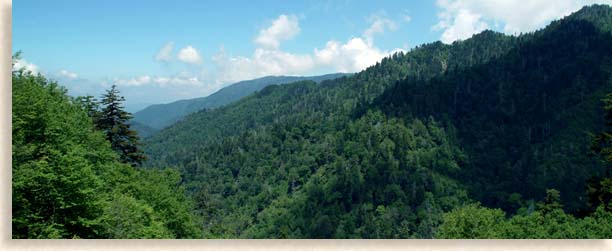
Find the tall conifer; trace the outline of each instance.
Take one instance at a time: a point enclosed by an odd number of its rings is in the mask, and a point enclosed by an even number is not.
[[[136,131],[132,130],[128,121],[132,118],[131,114],[125,111],[122,102],[126,100],[119,93],[119,92],[114,84],[102,97],[102,109],[97,122],[97,127],[104,132],[113,149],[120,154],[121,160],[134,166],[139,166],[146,158],[143,152],[140,148],[139,138]]]

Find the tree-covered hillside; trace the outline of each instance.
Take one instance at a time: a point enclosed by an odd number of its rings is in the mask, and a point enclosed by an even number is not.
[[[139,125],[137,129],[141,136],[145,137],[178,121],[190,114],[205,109],[214,109],[229,104],[264,88],[270,85],[277,85],[290,83],[299,81],[310,80],[317,82],[349,75],[342,73],[335,73],[318,76],[306,77],[280,76],[271,76],[250,80],[243,81],[232,84],[206,97],[177,101],[167,104],[163,104],[151,105],[140,111],[134,113],[134,124]]]
[[[612,6],[592,5],[534,32],[513,36],[487,31],[448,45],[438,42],[422,45],[404,53],[395,53],[361,72],[345,76],[325,75],[306,80],[286,77],[267,78],[236,84],[207,97],[154,107],[136,114],[135,121],[122,107],[124,99],[113,85],[99,101],[92,97],[70,97],[58,83],[18,68],[12,72],[12,238],[612,238]],[[133,128],[152,134],[142,141]]]
[[[23,70],[13,71],[12,79],[12,238],[196,238],[201,236],[201,226],[193,212],[193,204],[182,186],[179,173],[173,169],[157,170],[136,168],[121,162],[121,158],[106,139],[103,131],[96,129],[83,100],[67,96],[64,88],[40,75],[35,76]]]
[[[589,153],[590,138],[587,133],[599,130],[603,124],[600,98],[610,91],[612,39],[609,28],[612,21],[611,9],[607,6],[591,6],[536,32],[515,37],[486,31],[467,40],[447,45],[438,42],[417,47],[409,52],[396,54],[357,74],[320,83],[304,82],[280,86],[270,86],[233,104],[215,110],[198,112],[147,139],[145,143],[150,166],[175,166],[179,168],[188,190],[196,201],[208,237],[294,237],[298,238],[343,237],[387,238],[406,237],[434,237],[445,213],[476,201],[491,207],[500,207],[510,215],[521,211],[534,212],[536,202],[544,199],[547,189],[561,189],[561,202],[569,212],[592,210],[585,199],[587,179],[603,175],[603,164]]]
[[[587,204],[583,192],[585,183],[589,178],[603,174],[603,165],[589,155],[590,132],[599,130],[603,124],[602,110],[600,100],[612,90],[612,36],[605,26],[597,27],[591,20],[612,22],[612,12],[600,13],[595,8],[580,12],[569,18],[552,23],[545,30],[521,36],[506,54],[484,64],[464,69],[450,69],[443,74],[426,80],[410,76],[404,80],[397,83],[378,98],[377,104],[387,115],[403,117],[432,117],[455,125],[462,146],[471,158],[461,174],[465,183],[470,185],[476,198],[487,205],[514,211],[520,206],[509,198],[519,196],[531,199],[543,196],[547,188],[559,189],[567,207],[574,212]]]

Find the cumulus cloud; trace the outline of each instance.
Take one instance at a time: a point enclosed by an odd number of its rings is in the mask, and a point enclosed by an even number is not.
[[[376,63],[386,56],[396,51],[401,51],[401,49],[397,49],[391,52],[389,51],[383,51],[374,46],[371,42],[362,38],[353,38],[345,43],[341,43],[337,41],[329,41],[323,49],[315,49],[314,54],[315,59],[318,64],[333,67],[336,71],[345,72],[354,72],[362,70]]]
[[[350,39],[345,43],[332,40],[327,42],[325,46],[321,49],[317,48],[314,51],[315,62],[320,65],[329,66],[333,67],[336,71],[345,72],[354,72],[362,70],[374,64],[383,58],[395,52],[404,51],[401,49],[396,49],[392,51],[381,50],[374,45],[374,36],[385,32],[386,30],[393,31],[397,29],[398,25],[383,14],[380,13],[369,16],[368,20],[371,24],[363,33],[363,37],[355,37]]]
[[[451,43],[456,40],[462,40],[466,39],[470,37],[474,34],[482,31],[489,28],[488,24],[481,20],[481,15],[474,13],[467,9],[461,9],[456,14],[450,22],[446,21],[441,22],[436,26],[440,29],[444,29],[441,37],[441,41],[445,43]]]
[[[65,70],[60,70],[62,71],[59,71],[58,75],[63,78],[70,79],[68,80],[73,80],[78,78],[78,75],[76,73]]]
[[[401,49],[390,51],[381,50],[374,45],[374,38],[377,34],[381,34],[388,30],[393,31],[397,29],[398,25],[382,13],[376,13],[367,18],[370,24],[364,31],[361,37],[354,37],[349,39],[344,43],[334,40],[328,41],[323,48],[314,48],[312,54],[297,54],[286,52],[280,49],[281,42],[292,38],[300,32],[299,22],[293,15],[281,15],[268,28],[261,30],[254,42],[259,46],[250,57],[235,57],[226,54],[223,48],[212,60],[217,65],[216,81],[221,83],[232,82],[270,75],[302,75],[317,69],[323,68],[341,72],[356,72],[374,64],[384,57]]]
[[[310,70],[315,66],[312,57],[307,54],[302,55],[290,53],[274,49],[257,48],[250,57],[236,57],[226,54],[223,49],[213,59],[218,69],[216,77],[218,82],[227,83],[269,75],[282,75],[287,74],[292,75],[305,73]]]
[[[170,61],[172,58],[172,52],[174,47],[174,43],[173,42],[169,42],[161,48],[155,57],[155,58],[157,61],[166,62]]]
[[[178,59],[183,62],[191,64],[199,64],[203,61],[199,53],[196,49],[191,46],[187,46],[187,47],[181,49],[178,54]]]
[[[18,70],[23,69],[28,72],[35,75],[39,73],[40,71],[38,66],[25,60],[26,59],[19,59],[17,60],[16,60],[13,66],[13,70]]]
[[[542,27],[552,20],[561,18],[577,10],[585,5],[596,3],[612,3],[612,0],[558,0],[554,1],[546,0],[532,0],[528,1],[514,0],[438,0],[436,3],[440,10],[438,13],[439,22],[433,28],[437,30],[443,30],[441,40],[446,43],[450,43],[456,40],[468,38],[473,34],[488,28],[493,24],[501,24],[503,32],[510,34],[516,34],[522,32],[528,32]]]
[[[259,35],[255,38],[254,42],[260,46],[266,48],[270,49],[274,49],[279,47],[282,41],[289,40],[296,36],[300,31],[297,17],[294,15],[280,15],[277,19],[273,21],[271,26],[265,29],[260,30]]]
[[[384,57],[402,49],[397,49],[390,51],[381,49],[375,46],[374,41],[375,36],[388,31],[396,30],[398,25],[383,14],[379,13],[366,18],[369,24],[359,36],[349,38],[344,42],[333,40],[329,41],[317,48],[313,48],[310,53],[293,53],[282,50],[281,46],[283,42],[295,38],[300,30],[298,19],[293,15],[280,15],[267,27],[259,31],[253,42],[257,47],[250,55],[242,56],[233,56],[222,47],[205,68],[211,67],[209,72],[190,72],[197,69],[192,68],[185,72],[172,76],[159,76],[145,75],[129,78],[115,79],[106,82],[115,83],[125,88],[130,94],[145,100],[150,96],[162,93],[167,96],[186,98],[207,95],[221,88],[230,83],[272,75],[308,75],[314,72],[357,72],[373,65]],[[190,45],[178,51],[177,58],[182,62],[199,64],[202,60],[197,50]],[[157,54],[167,55],[172,55],[172,44],[168,44]],[[138,88],[142,86],[147,86],[147,88]]]

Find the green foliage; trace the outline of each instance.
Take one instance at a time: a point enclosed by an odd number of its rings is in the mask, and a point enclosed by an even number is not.
[[[236,136],[225,137],[218,145],[209,146],[184,165],[182,171],[187,187],[192,189],[199,210],[208,225],[206,236],[210,237],[283,238],[390,238],[431,237],[441,219],[435,217],[467,200],[466,192],[455,181],[447,177],[458,171],[459,164],[465,156],[454,144],[454,140],[433,120],[425,122],[413,119],[409,124],[399,119],[389,119],[379,112],[371,112],[346,126],[346,130],[335,132],[331,128],[303,127],[296,129],[277,124],[272,127],[270,134],[252,130]]]
[[[102,211],[101,203],[104,198],[97,191],[103,183],[95,173],[107,168],[98,161],[113,161],[114,154],[103,150],[107,145],[99,133],[94,131],[87,116],[79,107],[72,104],[70,99],[64,94],[65,90],[41,76],[33,76],[20,71],[13,73],[13,137],[12,141],[13,151],[13,236],[20,238],[69,238],[78,233],[79,238],[94,238],[100,230],[98,221]]]
[[[159,170],[115,169],[104,177],[109,180],[110,196],[105,219],[106,228],[111,230],[108,234],[113,238],[197,238],[201,236],[198,218],[193,215],[193,205],[190,199],[184,196],[185,192],[183,187],[179,185],[180,179],[178,172],[171,169]],[[121,223],[122,228],[116,229],[116,223]],[[132,218],[132,214],[141,216]],[[147,235],[134,235],[138,233]]]
[[[562,209],[562,206],[560,202],[561,200],[559,191],[554,189],[548,189],[546,192],[546,196],[543,202],[538,205],[539,206],[539,210],[544,214],[560,209]]]
[[[606,210],[612,211],[612,178],[605,177],[601,178],[602,177],[597,177],[593,179],[589,183],[587,187],[587,194],[589,198],[589,201],[592,207],[597,207],[595,206],[603,205]]]
[[[77,104],[79,104],[82,108],[82,109],[86,111],[88,115],[92,120],[95,126],[97,124],[99,120],[101,115],[100,112],[100,104],[97,99],[92,96],[83,96],[81,97],[77,97],[76,100]]]
[[[498,207],[508,211],[515,206],[506,198],[517,192],[525,199],[533,199],[542,196],[548,187],[559,188],[567,209],[574,212],[587,206],[582,196],[586,181],[593,176],[600,176],[604,171],[598,160],[590,156],[588,147],[590,138],[586,131],[598,131],[602,122],[598,101],[604,94],[612,91],[612,34],[591,22],[580,17],[607,7],[599,6],[584,9],[568,18],[554,22],[545,29],[517,37],[501,55],[481,64],[470,67],[451,68],[443,74],[427,79],[410,76],[391,87],[374,103],[390,116],[413,117],[421,118],[432,116],[439,121],[452,124],[470,161],[463,167],[460,180],[468,184],[472,196],[487,206]],[[480,43],[476,37],[462,43]],[[612,23],[612,17],[602,16],[606,20]]]
[[[584,218],[580,219],[566,213],[561,209],[556,209],[548,212],[544,211],[537,211],[528,215],[516,215],[506,219],[504,212],[499,209],[491,209],[483,207],[477,204],[473,204],[460,208],[458,208],[444,215],[444,222],[440,227],[437,233],[438,238],[456,239],[477,238],[527,239],[583,239],[587,238],[591,239],[596,238],[603,239],[612,237],[612,213],[605,211],[603,207],[599,207],[595,213]]]
[[[111,147],[118,153],[122,161],[133,166],[140,166],[146,157],[140,147],[139,137],[136,131],[131,129],[129,122],[132,117],[129,113],[124,110],[121,104],[125,99],[119,95],[119,92],[114,84],[103,96],[101,103],[102,109],[94,119],[97,128],[105,133],[107,140],[111,143]],[[96,113],[90,109],[91,105],[86,103],[87,113]]]
[[[12,181],[12,238],[196,238],[202,234],[192,213],[192,205],[181,186],[178,173],[172,170],[158,171],[137,170],[120,162],[118,157],[104,137],[103,133],[95,129],[86,109],[82,107],[83,102],[67,96],[65,89],[41,76],[36,77],[19,69],[12,74],[13,93]]]
[[[160,130],[180,120],[190,114],[201,110],[212,109],[227,105],[264,88],[270,85],[277,85],[308,80],[319,82],[330,79],[338,78],[350,74],[337,73],[310,77],[276,76],[271,76],[238,82],[225,87],[214,93],[206,97],[176,101],[168,104],[164,104],[152,105],[134,114],[133,121],[142,125],[135,128],[141,136],[145,137],[143,134],[147,129],[155,131]]]
[[[121,238],[131,239],[138,238],[173,238],[172,234],[164,226],[163,222],[159,219],[152,207],[145,203],[139,201],[132,197],[120,194],[116,194],[110,201],[103,218],[102,221],[106,228],[106,233],[107,237],[116,239]]]
[[[360,73],[319,83],[310,81],[268,86],[233,104],[192,114],[145,140],[148,165],[157,169],[132,168],[119,162],[139,163],[138,152],[120,142],[135,143],[128,127],[129,115],[121,110],[121,98],[113,87],[104,98],[102,111],[97,118],[91,99],[72,100],[54,82],[18,71],[13,74],[13,233],[15,238],[187,238],[203,236],[209,238],[612,238],[612,213],[606,207],[612,182],[606,179],[591,184],[591,197],[603,204],[579,218],[564,211],[575,212],[588,204],[582,197],[587,178],[603,174],[602,162],[588,155],[589,138],[585,131],[600,131],[599,99],[612,91],[612,43],[610,7],[596,6],[584,9],[537,32],[514,37],[488,31],[449,46],[438,42],[418,47],[409,52],[395,54]],[[95,120],[104,134],[92,127]],[[607,147],[607,135],[599,146]]]
[[[357,74],[316,84],[310,81],[267,87],[230,105],[195,113],[145,140],[145,151],[150,158],[147,164],[156,167],[177,166],[207,226],[205,237],[358,238],[432,238],[444,220],[443,214],[475,199],[487,206],[504,209],[486,213],[475,224],[487,230],[507,213],[521,212],[520,217],[535,217],[533,200],[544,197],[547,188],[560,189],[559,199],[551,192],[549,203],[544,203],[540,218],[552,217],[550,228],[536,236],[577,236],[572,233],[554,235],[555,229],[572,222],[573,216],[555,216],[562,204],[572,213],[587,206],[583,193],[587,179],[603,172],[600,162],[588,154],[589,138],[585,131],[595,131],[600,123],[598,99],[612,90],[612,35],[605,24],[612,22],[606,5],[586,8],[541,30],[516,37],[485,31],[468,40],[446,45],[439,42],[420,46],[406,53],[397,53]],[[505,232],[471,233],[479,238],[507,236]],[[469,223],[469,216],[456,220]]]
[[[595,207],[599,205],[605,205],[607,210],[612,210],[612,178],[610,177],[612,164],[612,131],[610,131],[612,127],[612,92],[603,98],[604,108],[605,113],[604,116],[606,129],[593,137],[593,140],[591,146],[591,150],[600,156],[606,167],[606,176],[600,177],[595,176],[589,181],[587,192],[591,206]]]
[[[133,120],[131,121],[130,122],[130,128],[137,132],[137,133],[140,138],[144,138],[148,137],[158,131],[159,130],[150,127],[139,122]]]
[[[593,143],[591,149],[602,157],[602,159],[608,163],[612,163],[612,131],[606,130],[596,135],[593,139]],[[604,104],[605,115],[604,116],[606,123],[607,129],[612,128],[612,93],[605,96],[602,100]]]
[[[437,238],[444,238],[448,239],[453,238],[478,239],[483,239],[500,238],[502,235],[502,227],[501,227],[505,220],[505,213],[499,209],[490,209],[481,207],[479,204],[472,204],[464,207],[458,208],[448,213],[443,216],[443,223],[440,227],[437,233]]]

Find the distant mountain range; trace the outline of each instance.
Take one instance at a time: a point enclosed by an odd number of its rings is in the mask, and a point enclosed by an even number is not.
[[[264,88],[270,85],[277,85],[308,80],[319,82],[350,75],[345,73],[336,73],[317,76],[269,76],[251,80],[241,81],[230,85],[206,97],[203,97],[191,99],[181,100],[166,104],[161,104],[151,105],[133,114],[133,126],[139,133],[141,137],[145,137],[178,121],[190,114],[203,109],[212,109],[229,104]]]
[[[550,218],[562,214],[561,208],[578,216],[593,211],[598,199],[592,195],[599,185],[586,185],[601,177],[609,177],[609,166],[591,153],[592,134],[607,130],[602,99],[612,92],[612,7],[594,4],[551,24],[542,29],[517,36],[509,36],[492,31],[484,31],[468,39],[447,45],[440,42],[421,45],[405,53],[397,53],[354,75],[320,83],[305,81],[288,85],[273,85],[231,104],[215,109],[195,113],[144,140],[144,150],[148,158],[145,166],[153,168],[177,167],[206,223],[204,236],[231,238],[432,238],[465,231],[467,238],[486,235],[470,235],[486,222],[501,222],[507,216],[519,216],[512,220],[518,227],[497,223],[491,224],[495,238],[541,238],[545,236],[589,236],[579,227],[565,227],[571,220]],[[498,216],[486,218],[471,203],[493,208]],[[567,229],[568,235],[555,235]],[[533,234],[545,228],[543,235]]]

